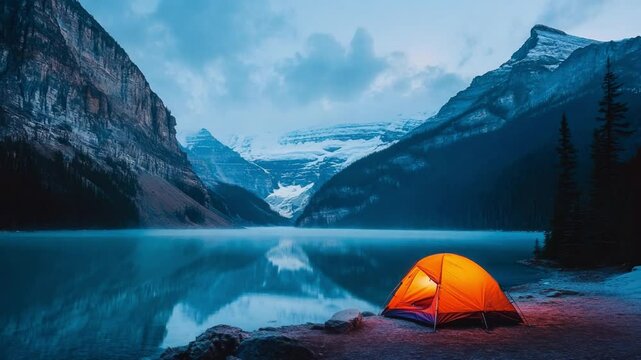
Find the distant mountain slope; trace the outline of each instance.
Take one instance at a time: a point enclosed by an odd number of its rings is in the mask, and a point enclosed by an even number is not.
[[[271,175],[265,170],[253,163],[246,160],[233,150],[220,142],[206,129],[201,129],[197,134],[187,137],[185,151],[196,172],[205,183],[211,186],[221,183],[235,184],[251,191],[263,198],[270,194],[274,187]]]
[[[422,122],[415,120],[403,120],[391,122],[344,124],[327,127],[298,130],[286,134],[273,141],[267,141],[257,138],[247,138],[235,137],[226,142],[246,159],[267,171],[273,180],[273,187],[265,198],[267,202],[283,216],[295,218],[307,203],[310,195],[332,176],[353,162],[367,155],[385,148],[399,139]]]
[[[560,31],[536,25],[525,44],[501,67],[475,79],[469,87],[452,98],[435,116],[395,145],[356,162],[332,178],[313,196],[297,223],[302,226],[424,227],[455,228],[540,229],[547,227],[551,209],[556,169],[555,146],[561,113],[567,112],[581,158],[581,177],[585,183],[589,171],[588,158],[599,98],[601,94],[600,84],[608,56],[612,60],[624,86],[625,99],[630,106],[629,119],[638,130],[641,125],[641,38],[605,43],[599,43],[570,36]],[[632,150],[640,143],[638,131],[628,145]]]
[[[25,173],[33,174],[33,189],[41,192],[40,197],[0,201],[1,218],[11,215],[11,222],[0,222],[0,227],[58,227],[72,224],[76,227],[163,226],[230,226],[230,221],[213,207],[206,189],[193,171],[175,136],[175,119],[160,99],[151,89],[144,76],[114,39],[74,0],[5,0],[0,3],[0,140],[13,155],[3,164],[2,175],[17,185]],[[36,223],[27,210],[17,216],[15,206],[49,209]],[[55,169],[44,170],[41,164],[51,160]],[[82,203],[85,197],[92,197],[94,205],[88,207]],[[84,213],[64,210],[85,208]],[[122,213],[130,216],[115,221]],[[93,218],[85,213],[96,210]]]
[[[209,189],[209,194],[215,207],[235,222],[244,225],[284,225],[289,221],[282,217],[271,208],[262,198],[267,196],[273,190],[272,179],[267,171],[244,159],[232,149],[221,143],[206,129],[201,129],[197,134],[187,137],[185,151],[195,171]]]
[[[293,221],[282,216],[271,208],[269,204],[251,192],[242,187],[235,185],[223,183],[219,183],[210,187],[209,192],[213,205],[229,218],[237,224],[245,226],[265,226],[277,225],[279,226],[290,225]]]

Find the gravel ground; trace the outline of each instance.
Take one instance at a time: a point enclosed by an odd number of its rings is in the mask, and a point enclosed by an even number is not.
[[[486,331],[481,327],[443,328],[434,333],[430,328],[402,320],[390,319],[378,316],[366,317],[360,329],[344,335],[329,334],[322,330],[316,330],[310,325],[291,326],[262,332],[277,332],[299,340],[316,354],[319,359],[548,359],[641,359],[641,299],[627,293],[617,292],[619,286],[607,279],[611,274],[600,272],[566,272],[550,271],[550,276],[540,282],[511,289],[511,294],[515,298],[529,325],[499,327]]]

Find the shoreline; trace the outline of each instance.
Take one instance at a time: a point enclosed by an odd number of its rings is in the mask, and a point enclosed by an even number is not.
[[[258,346],[253,353],[245,350],[256,339],[269,339],[275,347],[284,339],[291,339],[290,351],[300,348],[305,349],[316,359],[353,359],[357,358],[380,359],[412,359],[422,357],[436,359],[456,359],[467,358],[484,359],[609,358],[622,359],[641,358],[641,293],[641,266],[628,273],[616,272],[612,270],[563,270],[544,267],[547,272],[541,280],[507,289],[525,318],[526,324],[491,328],[488,332],[482,326],[452,327],[438,328],[436,332],[425,326],[402,320],[383,317],[377,315],[365,316],[354,330],[340,334],[328,332],[322,324],[306,324],[260,329],[249,333],[238,329],[237,339],[245,356],[236,357],[247,360],[257,358],[272,359],[275,349]],[[193,348],[215,348],[215,340],[207,339],[207,331],[189,345],[164,351],[161,359],[199,359]],[[231,360],[239,353],[235,350],[228,353]]]

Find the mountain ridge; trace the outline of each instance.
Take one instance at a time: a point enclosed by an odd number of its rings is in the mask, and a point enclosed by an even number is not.
[[[569,35],[562,31],[542,25],[535,25],[530,32],[530,36],[518,50],[505,62],[497,68],[474,78],[469,86],[447,101],[434,117],[427,119],[425,123],[410,133],[406,137],[424,131],[440,129],[442,135],[433,141],[433,145],[438,146],[459,139],[463,137],[494,130],[504,125],[508,117],[513,116],[514,109],[518,108],[519,102],[530,101],[531,83],[539,80],[542,75],[552,72],[556,67],[570,56],[572,52],[578,49],[599,42]],[[456,120],[456,125],[467,128],[468,132],[449,128]],[[514,79],[514,72],[521,72],[527,75],[522,79]],[[555,47],[559,42],[568,46]],[[530,54],[535,49],[539,50],[534,54]]]
[[[607,58],[611,58],[625,86],[625,96],[633,114],[639,111],[641,39],[637,37],[616,42],[594,43],[576,49],[557,65],[550,69],[548,60],[522,68],[511,66],[510,77],[497,76],[496,69],[476,78],[469,87],[452,98],[437,114],[442,120],[434,126],[429,121],[391,147],[356,162],[333,177],[313,196],[297,223],[302,226],[419,227],[505,229],[541,229],[546,227],[550,212],[555,170],[554,144],[561,112],[567,111],[582,159],[580,172],[584,182],[588,172],[589,145],[594,127],[601,80]],[[507,95],[513,95],[508,109],[500,102]],[[631,147],[641,142],[639,134],[627,144]],[[639,120],[631,117],[634,126],[639,127]],[[470,114],[483,115],[470,118]]]
[[[403,120],[366,123],[348,123],[329,126],[308,128],[291,131],[274,139],[265,140],[261,138],[235,136],[226,140],[227,145],[216,139],[206,129],[187,137],[186,144],[187,153],[197,173],[207,184],[221,181],[241,186],[251,191],[269,203],[272,208],[285,218],[295,218],[302,210],[311,194],[334,174],[358,159],[391,145],[422,121],[404,118]],[[220,151],[208,151],[206,147],[216,147]]]
[[[269,194],[273,188],[273,180],[266,170],[247,160],[235,151],[221,142],[212,135],[208,130],[203,128],[194,135],[186,137],[185,151],[196,172],[204,182],[210,186],[214,186],[219,182],[237,185],[254,192],[260,197],[263,198]]]

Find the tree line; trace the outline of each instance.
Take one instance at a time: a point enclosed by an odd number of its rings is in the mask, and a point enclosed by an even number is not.
[[[0,230],[29,230],[58,228],[62,229],[91,228],[123,228],[135,226],[139,223],[139,213],[134,201],[138,191],[138,184],[135,175],[129,171],[126,165],[113,160],[106,160],[109,170],[98,166],[88,155],[78,152],[71,159],[66,159],[60,150],[46,155],[24,140],[13,140],[5,139],[0,142],[0,188],[2,192],[0,199]]]
[[[572,137],[566,114],[562,116],[560,123],[557,150],[559,169],[552,217],[549,230],[546,232],[544,248],[536,254],[541,257],[557,261],[563,266],[576,267],[588,267],[624,264],[630,266],[641,263],[641,147],[632,159],[624,160],[624,141],[634,132],[626,118],[628,110],[627,104],[620,100],[622,85],[614,71],[610,60],[608,58],[605,74],[601,85],[603,94],[599,104],[596,128],[593,133],[591,153],[592,170],[588,194],[582,195],[577,180],[577,151],[572,141]]]

